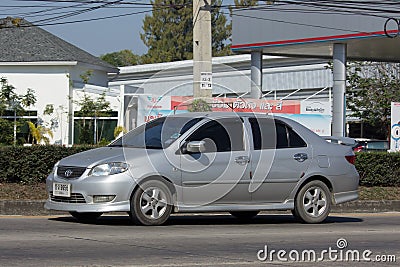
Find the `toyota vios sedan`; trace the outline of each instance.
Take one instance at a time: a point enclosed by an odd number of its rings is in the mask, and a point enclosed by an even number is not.
[[[64,158],[56,164],[46,183],[49,196],[44,208],[55,210],[66,211],[79,220],[94,220],[106,212],[127,212],[135,223],[146,225],[159,225],[165,223],[171,213],[186,212],[229,212],[234,216],[240,218],[250,218],[265,210],[291,210],[294,216],[304,223],[318,223],[325,220],[333,205],[357,199],[359,176],[354,166],[355,156],[351,147],[330,143],[298,123],[286,118],[262,114],[232,113],[215,113],[188,113],[159,118],[138,127],[107,146],[87,151]]]

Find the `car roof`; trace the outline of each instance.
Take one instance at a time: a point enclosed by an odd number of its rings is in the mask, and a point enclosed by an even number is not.
[[[272,114],[263,113],[245,112],[221,112],[192,112],[175,114],[168,116],[175,117],[198,118],[207,118],[211,119],[226,118],[248,117],[267,118],[276,118],[285,123],[296,130],[300,135],[310,142],[310,141],[315,144],[329,144],[327,141],[298,122],[294,121],[294,120]]]
[[[270,117],[268,118],[277,117],[275,115],[263,113],[242,112],[222,112],[216,111],[218,112],[192,112],[182,113],[171,115],[169,116],[184,117],[205,117],[215,119],[215,118],[228,117]]]

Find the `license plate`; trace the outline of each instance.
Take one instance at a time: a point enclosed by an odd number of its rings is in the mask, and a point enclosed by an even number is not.
[[[53,195],[55,196],[66,197],[70,197],[71,195],[71,184],[67,183],[53,183]]]

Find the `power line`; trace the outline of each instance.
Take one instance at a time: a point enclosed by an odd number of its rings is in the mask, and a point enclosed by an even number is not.
[[[70,6],[57,7],[53,7],[43,10],[29,12],[17,14],[20,16],[27,17],[32,17],[37,16],[37,15],[42,13],[46,13],[50,11],[63,9],[70,8],[74,8],[83,6],[88,4],[82,3],[75,5],[68,7]],[[49,14],[45,14],[43,15],[58,14],[56,13],[47,13]],[[59,14],[62,14],[60,11]]]
[[[89,12],[94,10],[99,9],[106,6],[116,4],[124,0],[116,0],[118,1],[108,2],[98,6],[92,7],[85,9],[77,11],[72,12],[67,14],[62,15],[53,17],[54,18],[48,18],[35,21],[32,22],[33,24],[38,23],[44,21],[49,22],[56,20],[58,20],[74,16]]]
[[[49,7],[45,9],[22,13],[18,13],[23,17],[33,17],[41,16],[41,19],[31,22],[39,26],[60,25],[101,20],[141,14],[153,11],[153,9],[176,8],[171,4],[157,5],[140,1],[117,1],[95,0],[90,1],[78,0],[33,0],[29,1],[19,0],[13,0],[16,2],[30,2],[45,3],[49,5],[26,5],[26,7],[36,8]],[[400,14],[400,10],[394,9],[397,7],[400,9],[400,2],[396,1],[349,1],[321,0],[317,1],[313,0],[296,1],[288,0],[284,0],[271,4],[265,4],[249,7],[230,5],[221,5],[211,7],[214,9],[221,8],[220,12],[230,17],[230,13],[221,11],[224,9],[239,9],[243,10],[250,9],[266,12],[276,11],[285,12],[290,12],[326,14],[353,14],[365,16],[372,16],[385,18],[389,18],[391,14]],[[78,20],[56,22],[59,20],[63,20],[70,17],[79,15],[96,10],[106,8],[133,8],[137,9],[142,8],[146,10],[144,10],[103,17]],[[236,12],[235,15],[249,18],[265,20],[291,24],[353,32],[355,31],[347,29],[340,29],[316,25],[310,25],[299,22],[294,22],[279,20],[275,20],[240,14]],[[192,4],[190,3],[185,3],[181,8]],[[303,8],[295,8],[296,5]],[[148,10],[149,5],[152,9]],[[23,8],[22,4],[19,8]],[[66,10],[65,12],[60,10]]]
[[[39,10],[28,12],[13,14],[25,18],[34,18],[40,15],[40,19],[32,21],[33,24],[42,26],[47,25],[54,25],[93,21],[104,19],[120,17],[150,12],[149,7],[156,10],[167,8],[179,9],[191,4],[191,2],[178,6],[173,4],[154,4],[135,1],[125,1],[121,0],[117,1],[108,1],[100,0],[94,1],[72,0],[33,0],[27,2],[53,3],[62,4],[63,6],[55,5],[50,6],[46,4],[47,9]],[[106,9],[104,8],[145,9],[138,12],[133,12],[103,17],[105,18],[95,18],[78,20],[59,23],[53,23],[58,20],[62,20],[67,18],[100,9]],[[62,9],[66,10],[65,12],[61,11],[57,12],[57,10],[62,10]],[[15,0],[13,1],[20,2],[24,0]],[[36,7],[43,7],[43,5],[37,5]],[[71,3],[75,3],[75,5],[70,5]],[[80,10],[73,10],[75,9],[82,9]],[[17,7],[23,7],[22,5]],[[9,16],[11,14],[5,14]]]

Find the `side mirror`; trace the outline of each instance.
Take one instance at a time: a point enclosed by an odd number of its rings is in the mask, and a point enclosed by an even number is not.
[[[205,146],[205,142],[203,141],[191,141],[186,144],[186,151],[189,153],[201,153],[205,151],[206,150]]]

